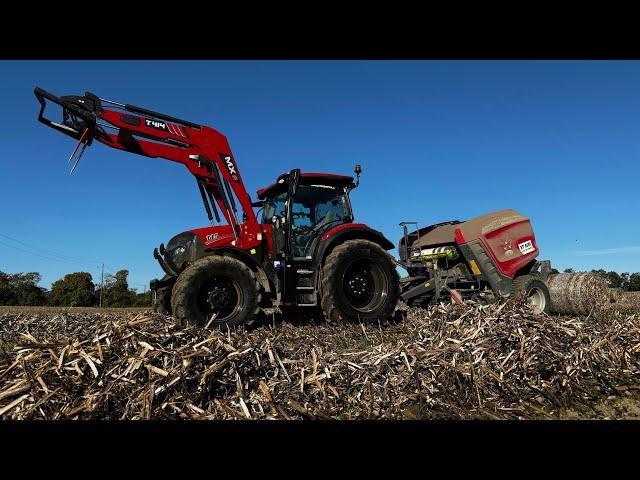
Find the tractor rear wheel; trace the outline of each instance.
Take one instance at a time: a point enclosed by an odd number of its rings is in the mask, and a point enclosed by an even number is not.
[[[388,320],[393,314],[400,294],[399,277],[393,261],[386,251],[376,243],[366,240],[349,240],[338,246],[328,255],[323,269],[321,303],[322,309],[327,319],[334,322],[355,321],[371,322]]]
[[[233,257],[217,255],[202,258],[194,262],[181,273],[172,290],[171,304],[173,309],[173,315],[178,325],[182,326],[197,325],[206,325],[210,320],[212,325],[220,327],[233,327],[249,322],[257,311],[261,296],[259,286],[255,276],[249,267],[241,261]]]
[[[522,275],[514,279],[512,283],[511,296],[522,295],[526,297],[528,303],[537,314],[549,314],[551,306],[551,299],[548,287],[544,281],[535,275]]]

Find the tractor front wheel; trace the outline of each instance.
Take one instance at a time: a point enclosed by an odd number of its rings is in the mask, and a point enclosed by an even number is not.
[[[202,258],[196,261],[181,273],[172,290],[171,303],[175,320],[181,326],[212,324],[219,327],[233,327],[249,322],[257,312],[261,296],[258,283],[254,274],[246,264],[235,258],[227,256],[215,255]]]
[[[323,269],[321,303],[322,309],[328,320],[333,322],[354,321],[370,322],[387,320],[393,315],[399,296],[399,277],[393,261],[386,251],[376,243],[366,240],[349,240],[338,246],[328,255]]]

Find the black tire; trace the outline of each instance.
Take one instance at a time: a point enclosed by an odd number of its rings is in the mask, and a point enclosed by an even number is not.
[[[210,324],[219,327],[233,327],[249,322],[257,312],[261,296],[259,286],[255,276],[249,267],[241,261],[233,257],[217,255],[202,258],[194,262],[180,274],[172,290],[171,303],[175,320],[179,326],[206,325],[214,313],[220,316]]]
[[[322,281],[321,306],[325,316],[330,322],[359,321],[367,322],[388,320],[393,314],[400,294],[399,277],[395,265],[388,253],[376,243],[366,240],[348,240],[331,251],[324,264]]]
[[[514,279],[512,283],[511,292],[512,297],[524,295],[529,301],[536,308],[538,313],[550,314],[551,305],[551,299],[548,287],[544,281],[535,275],[522,275]]]
[[[171,305],[171,298],[172,286],[169,286],[158,289],[155,294],[155,299],[152,307],[155,312],[165,315],[171,315],[172,310]]]

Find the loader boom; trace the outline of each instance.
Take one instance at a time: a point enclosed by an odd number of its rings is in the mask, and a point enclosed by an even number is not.
[[[39,121],[77,139],[86,146],[95,140],[109,147],[152,158],[162,158],[183,164],[196,179],[209,219],[218,218],[218,208],[231,228],[238,243],[254,243],[259,227],[247,192],[227,139],[217,130],[146,109],[104,99],[87,92],[84,97],[57,97],[37,87],[34,92],[42,105]],[[68,114],[74,118],[60,124],[44,118],[45,99],[62,106],[66,119]],[[245,216],[242,220],[237,218],[237,207],[234,196],[239,202]],[[108,103],[109,109],[102,105]]]

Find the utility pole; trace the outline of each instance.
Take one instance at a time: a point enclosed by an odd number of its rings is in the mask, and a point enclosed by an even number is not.
[[[101,275],[101,279],[100,298],[100,303],[99,305],[101,309],[102,307],[102,303],[104,284],[104,263],[102,263]]]

